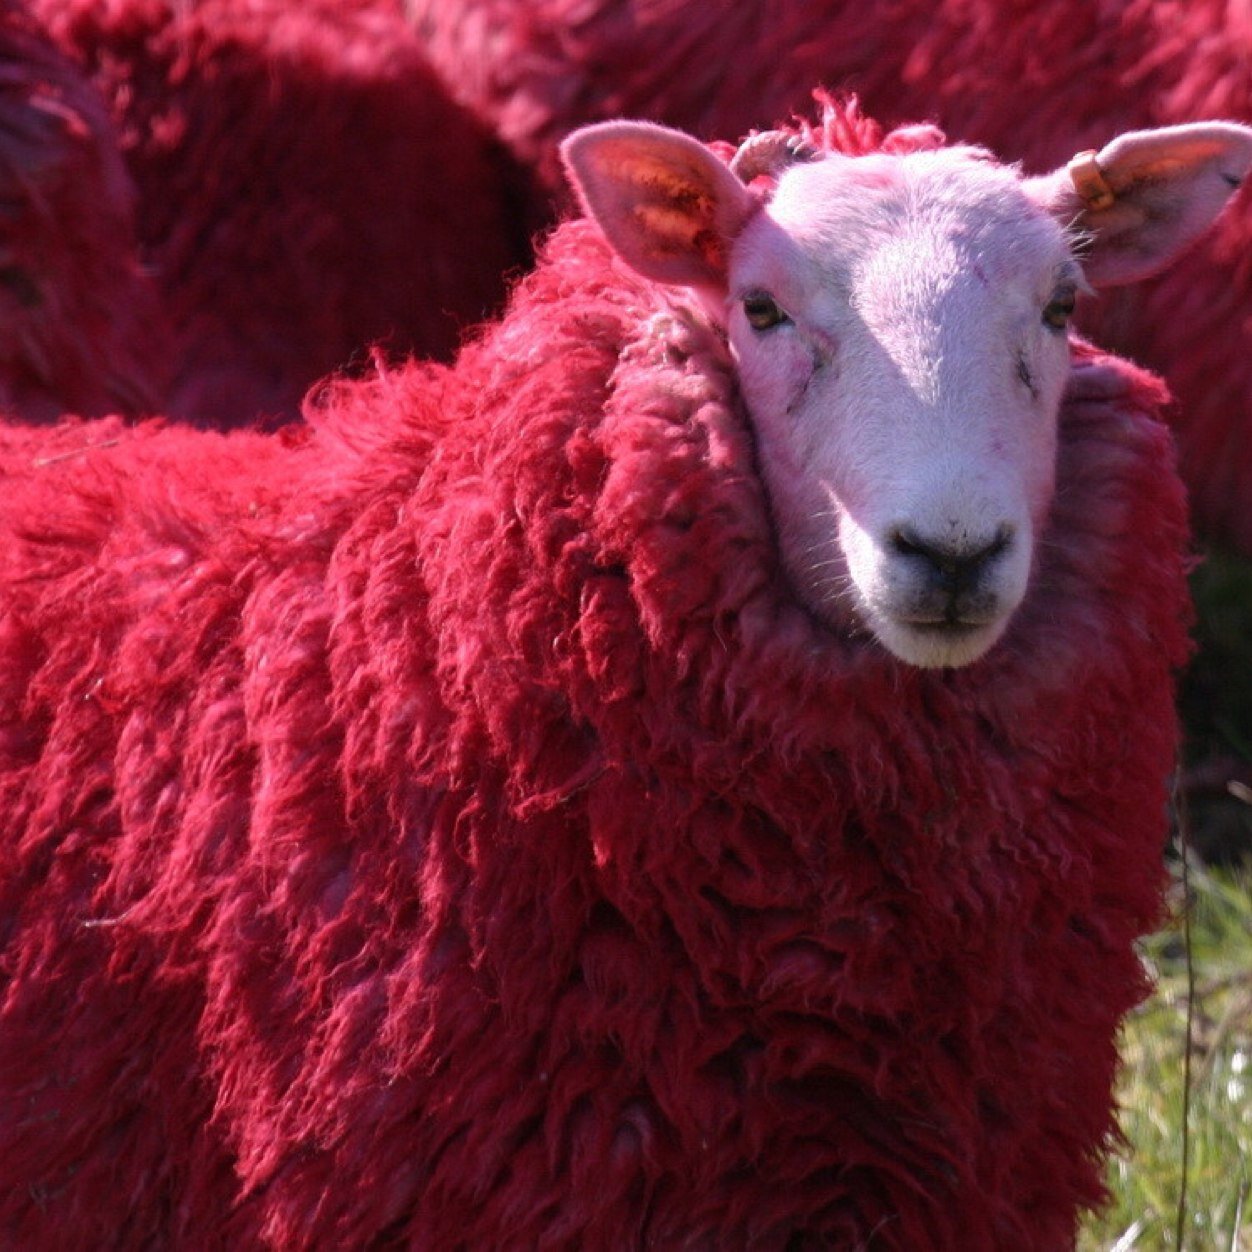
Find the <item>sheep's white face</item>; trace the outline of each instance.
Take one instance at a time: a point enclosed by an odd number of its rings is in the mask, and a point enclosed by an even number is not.
[[[1065,321],[1082,278],[1060,226],[1027,195],[1015,174],[968,150],[948,149],[900,157],[830,158],[788,169],[768,206],[749,221],[729,253],[726,321],[774,510],[784,562],[802,598],[817,616],[839,625],[855,617],[903,660],[922,666],[958,666],[978,657],[1001,635],[1026,591],[1037,533],[1045,521],[1053,487],[1057,413],[1069,366]]]
[[[1125,134],[1079,164],[1030,181],[976,150],[958,148],[853,158],[832,155],[786,168],[764,201],[690,136],[645,123],[614,122],[583,128],[562,149],[582,201],[623,259],[652,280],[693,287],[726,324],[750,412],[787,572],[810,611],[836,628],[863,625],[896,656],[918,666],[961,666],[978,658],[1002,635],[1027,590],[1034,553],[1052,500],[1059,405],[1070,369],[1065,324],[1079,287],[1130,282],[1160,269],[1209,226],[1252,165],[1252,129],[1228,123],[1198,124]],[[1070,252],[1068,230],[1083,238],[1082,266]]]

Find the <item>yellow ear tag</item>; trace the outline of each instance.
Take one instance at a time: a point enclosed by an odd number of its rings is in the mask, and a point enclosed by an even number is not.
[[[1111,207],[1115,200],[1115,193],[1106,180],[1098,164],[1096,150],[1088,149],[1075,155],[1069,162],[1067,167],[1077,193],[1089,210],[1098,211]]]

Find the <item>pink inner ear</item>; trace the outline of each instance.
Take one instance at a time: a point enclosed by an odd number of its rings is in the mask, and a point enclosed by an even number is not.
[[[702,259],[708,272],[716,276],[720,282],[725,282],[727,267],[727,244],[715,230],[707,229],[696,233],[692,242],[695,250]]]
[[[620,257],[645,276],[667,284],[710,287],[724,284],[729,244],[757,202],[720,160],[690,136],[647,123],[603,123],[576,132],[562,145],[567,167],[588,215],[596,221]]]
[[[1099,163],[1116,186],[1146,178],[1182,179],[1199,176],[1206,167],[1228,165],[1237,176],[1246,170],[1252,159],[1252,130],[1230,123],[1194,123],[1155,131],[1133,132],[1123,135],[1106,145],[1099,155]]]

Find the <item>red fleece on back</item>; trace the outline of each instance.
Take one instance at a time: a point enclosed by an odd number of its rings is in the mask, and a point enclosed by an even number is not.
[[[1003,642],[978,664],[953,672],[907,669],[867,638],[837,639],[807,616],[781,577],[770,516],[723,340],[690,304],[625,272],[589,224],[561,227],[504,318],[449,369],[416,366],[324,390],[305,433],[224,436],[112,423],[0,434],[0,1228],[13,1247],[804,1248],[1047,1250],[1070,1246],[1079,1209],[1100,1201],[1102,1156],[1115,1133],[1112,1098],[1117,1022],[1146,989],[1132,943],[1159,918],[1166,790],[1175,740],[1171,671],[1185,654],[1184,507],[1154,379],[1078,345],[1078,361],[1117,385],[1063,408],[1058,495],[1029,597]]]

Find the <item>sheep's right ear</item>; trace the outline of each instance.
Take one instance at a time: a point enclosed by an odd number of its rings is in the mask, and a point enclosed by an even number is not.
[[[620,257],[645,277],[667,284],[722,288],[725,284],[729,246],[759,203],[733,173],[699,142],[682,132],[643,122],[609,122],[587,126],[572,133],[560,147],[567,171],[588,216],[595,220]]]

